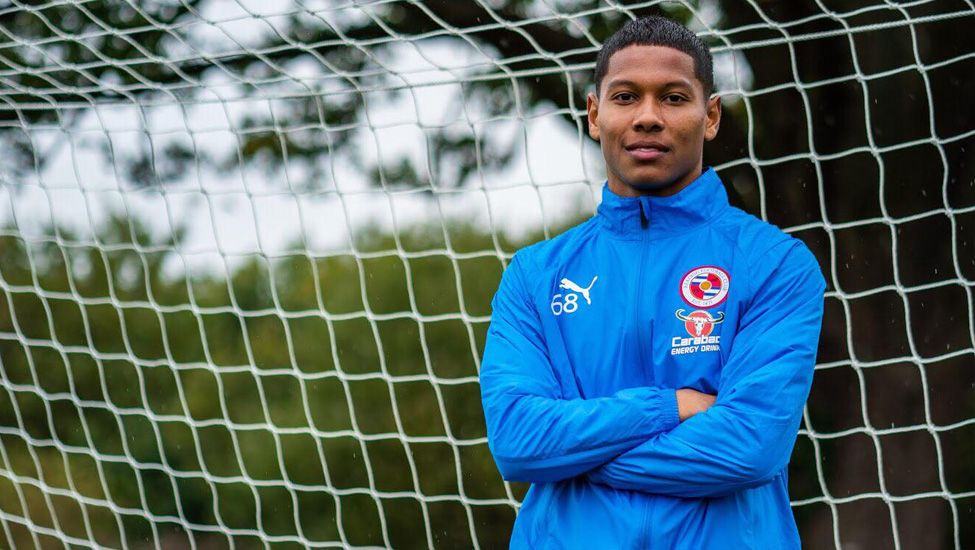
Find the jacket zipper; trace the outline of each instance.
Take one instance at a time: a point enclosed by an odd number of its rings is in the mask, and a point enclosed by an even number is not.
[[[651,336],[646,334],[640,327],[644,326],[642,317],[643,305],[644,269],[646,262],[649,245],[649,216],[645,209],[645,201],[639,200],[640,214],[641,236],[640,262],[638,272],[636,303],[634,309],[635,320],[638,333],[638,346],[641,368],[649,368],[647,361],[647,354],[645,348],[647,338]],[[645,525],[645,546],[652,547],[652,515],[653,497],[647,499],[644,521]]]
[[[643,330],[638,327],[643,327],[643,319],[641,318],[644,281],[644,269],[646,262],[646,257],[649,246],[649,217],[645,211],[644,201],[640,200],[641,247],[640,248],[640,260],[638,272],[636,306],[634,310],[635,321],[639,332],[640,337],[638,343],[638,348],[642,368],[647,368],[645,345],[645,340]]]

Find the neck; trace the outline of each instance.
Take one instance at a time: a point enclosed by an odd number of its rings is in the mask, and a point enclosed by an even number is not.
[[[627,196],[619,194],[612,190],[608,182],[603,188],[602,201],[598,209],[599,222],[615,234],[624,238],[639,239],[647,235],[651,239],[660,238],[673,234],[686,232],[704,223],[728,208],[728,201],[724,186],[713,169],[707,169],[677,192],[668,196],[652,196],[645,193],[638,196]]]
[[[702,175],[703,171],[703,161],[699,161],[697,167],[682,178],[673,182],[660,185],[655,187],[643,186],[638,183],[628,183],[614,174],[610,173],[607,182],[610,190],[622,197],[634,197],[645,196],[664,197],[674,195],[682,190]]]

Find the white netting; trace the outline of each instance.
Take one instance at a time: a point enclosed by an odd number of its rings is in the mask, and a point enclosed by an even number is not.
[[[495,288],[512,251],[592,214],[604,174],[598,149],[585,134],[585,97],[599,44],[627,18],[662,11],[686,22],[712,45],[725,112],[720,136],[706,151],[739,205],[802,238],[818,256],[830,285],[815,381],[790,471],[790,490],[803,541],[809,547],[969,547],[975,544],[975,156],[975,45],[975,7],[970,0],[906,1],[865,0],[626,2],[570,0],[435,2],[380,0],[369,2],[218,0],[0,2],[0,378],[0,523],[8,546],[247,547],[283,543],[299,546],[496,547],[504,545],[525,486],[502,482],[487,451],[476,373]]]

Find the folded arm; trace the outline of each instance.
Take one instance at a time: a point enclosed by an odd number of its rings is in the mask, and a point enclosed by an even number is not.
[[[502,476],[507,480],[541,482],[557,481],[582,474],[645,441],[655,434],[671,429],[679,423],[675,391],[671,389],[644,387],[623,390],[610,397],[587,399],[565,399],[558,377],[550,362],[542,335],[540,319],[526,291],[517,254],[503,276],[492,304],[493,311],[480,373],[482,399],[487,426],[489,446]]]
[[[804,246],[794,243],[778,265],[761,267],[753,298],[743,316],[728,359],[724,365],[716,403],[706,411],[687,420],[671,431],[656,436],[589,473],[589,480],[618,488],[685,497],[715,497],[767,483],[785,467],[790,457],[803,408],[811,383],[822,316],[824,281],[814,257]]]

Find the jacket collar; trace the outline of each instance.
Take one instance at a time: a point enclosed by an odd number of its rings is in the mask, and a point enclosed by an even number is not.
[[[609,189],[608,182],[604,183],[602,191],[602,201],[598,208],[597,215],[599,222],[612,232],[626,238],[640,239],[645,235],[657,237],[664,235],[688,231],[707,222],[713,217],[728,207],[728,197],[723,185],[713,168],[707,167],[701,175],[676,194],[665,197],[646,196],[634,197],[625,197],[618,195]]]

